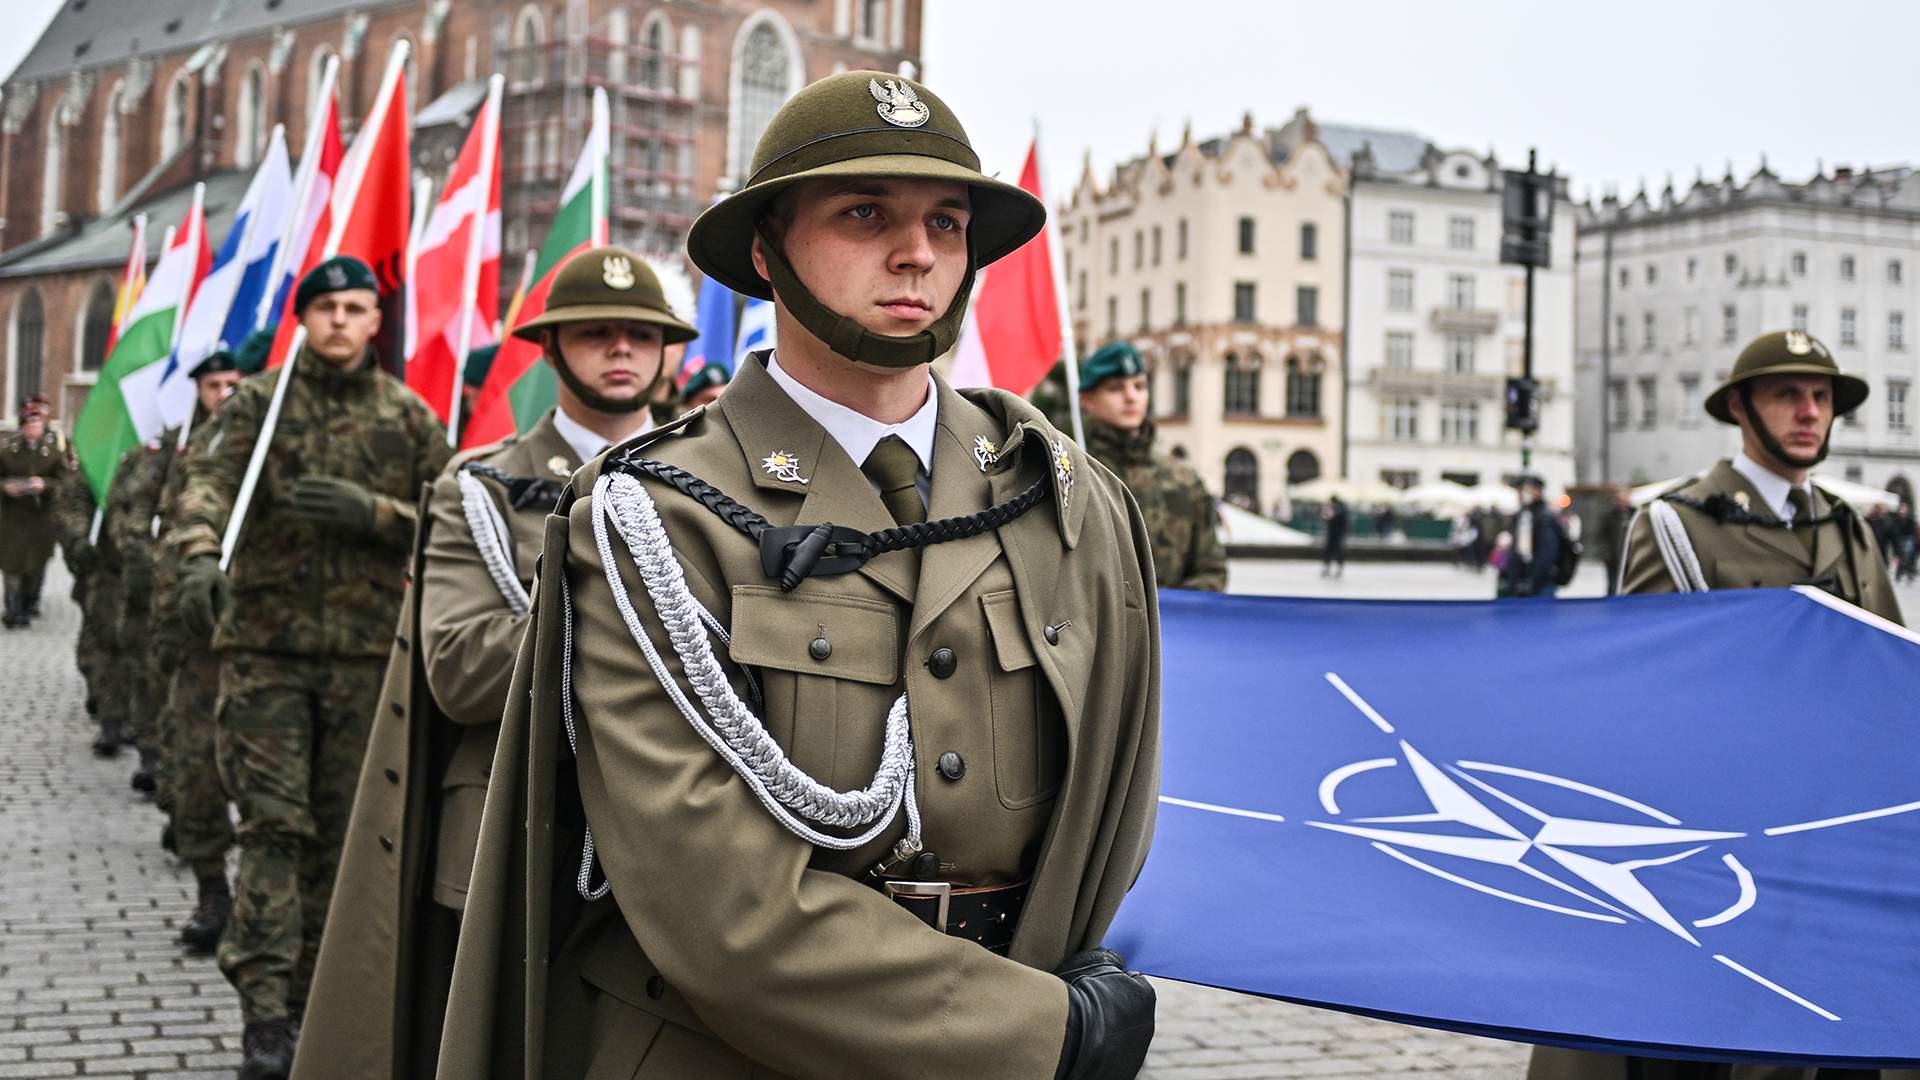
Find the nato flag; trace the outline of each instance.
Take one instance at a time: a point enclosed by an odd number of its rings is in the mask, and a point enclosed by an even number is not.
[[[1163,780],[1158,827],[1149,861],[1106,941],[1149,974],[1496,1037],[1665,1056],[1857,1065],[1920,1062],[1920,715],[1920,638],[1817,592],[1752,590],[1606,601],[1457,603],[1302,601],[1163,592]]]

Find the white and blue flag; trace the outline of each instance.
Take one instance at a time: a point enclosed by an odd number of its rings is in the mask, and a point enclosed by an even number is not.
[[[737,371],[740,363],[751,352],[776,347],[774,308],[770,302],[756,298],[748,297],[741,311],[730,371]]]
[[[1163,594],[1162,803],[1150,856],[1105,941],[1148,974],[1492,1037],[1658,1056],[1870,1067],[1920,1063],[1920,769],[1920,636],[1807,587],[1566,602],[1392,603]]]

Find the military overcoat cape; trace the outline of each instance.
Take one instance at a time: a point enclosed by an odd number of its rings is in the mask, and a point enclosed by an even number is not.
[[[999,655],[1036,675],[1057,700],[1066,730],[1058,790],[1037,838],[1029,892],[1007,960],[914,923],[874,891],[789,864],[765,868],[764,895],[774,905],[796,887],[817,906],[785,909],[778,930],[810,937],[819,918],[818,949],[793,949],[756,986],[737,955],[712,956],[700,1005],[621,925],[623,894],[640,906],[662,900],[631,893],[677,890],[676,902],[698,911],[731,905],[743,940],[764,941],[754,867],[646,866],[635,876],[632,849],[646,838],[616,829],[629,822],[595,819],[616,894],[585,903],[576,889],[587,801],[617,818],[623,806],[662,798],[657,774],[624,779],[601,768],[629,749],[628,714],[609,715],[605,705],[628,688],[580,682],[574,694],[585,710],[574,756],[563,717],[562,669],[595,658],[579,651],[579,621],[613,608],[597,575],[569,561],[591,561],[592,490],[615,457],[631,449],[670,460],[674,447],[660,444],[704,426],[732,433],[756,468],[703,479],[762,488],[755,440],[780,438],[744,409],[775,390],[756,361],[721,401],[617,448],[577,472],[546,527],[531,624],[521,642],[496,755],[464,917],[437,1073],[444,1079],[601,1076],[609,1031],[614,1039],[678,1041],[644,1050],[639,1072],[620,1076],[1051,1076],[1066,1018],[1063,987],[1047,971],[1099,941],[1144,862],[1158,796],[1158,611],[1153,599],[1151,548],[1136,507],[1116,480],[1019,398],[997,391],[955,391],[940,381],[941,439],[930,517],[959,502],[942,495],[942,470],[968,468],[976,437],[996,443],[991,473],[947,472],[997,504],[1046,479],[1051,495],[995,535],[926,550],[921,597],[932,580],[950,602],[991,562],[1018,597],[996,594],[996,626],[1019,629],[1021,656]],[[702,778],[684,821],[697,838],[740,828],[768,838],[771,821],[698,737],[683,729],[673,748],[676,774]],[[857,471],[816,427],[792,447],[816,465],[811,488],[796,489],[817,512],[835,478],[880,505]],[[939,789],[949,794],[971,790],[985,816],[997,814],[993,748],[979,765],[983,779]],[[920,744],[925,723],[969,722],[960,712],[915,721],[920,792],[939,783]],[[669,487],[647,482],[664,515],[708,513]],[[607,1005],[638,1008],[630,1025],[605,1025],[590,1015]],[[779,432],[805,424],[782,394]],[[766,583],[741,582],[735,594],[766,598]],[[849,661],[898,664],[883,648]],[[715,873],[733,874],[724,898],[711,888]],[[679,971],[692,978],[700,961],[678,954]],[[604,957],[580,942],[621,942]],[[681,516],[685,527],[725,528],[705,519]],[[595,978],[619,992],[593,997]],[[796,512],[764,510],[783,526]]]

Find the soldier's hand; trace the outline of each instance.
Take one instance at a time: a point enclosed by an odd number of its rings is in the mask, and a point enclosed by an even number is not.
[[[69,555],[69,563],[76,576],[88,576],[98,567],[100,559],[97,547],[90,542],[75,544]]]
[[[310,476],[297,481],[291,493],[291,504],[295,512],[321,525],[348,530],[357,534],[373,532],[377,512],[374,494],[356,483],[332,477]]]
[[[1056,973],[1066,982],[1069,1008],[1061,1061],[1056,1071],[1056,1080],[1132,1080],[1143,1066],[1154,1031],[1155,993],[1150,983],[1138,973],[1126,971],[1122,957],[1110,950],[1098,948],[1077,953]]]
[[[221,613],[228,603],[230,587],[226,573],[220,568],[217,556],[205,555],[190,560],[181,567],[177,585],[179,609],[182,622],[189,630],[203,638],[211,635]]]

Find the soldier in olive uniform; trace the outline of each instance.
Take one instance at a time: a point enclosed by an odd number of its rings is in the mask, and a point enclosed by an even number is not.
[[[247,379],[222,409],[205,458],[195,463],[180,498],[180,521],[168,537],[180,556],[179,608],[189,630],[210,634],[220,662],[217,746],[221,778],[239,810],[240,857],[230,922],[218,949],[220,967],[239,992],[244,1022],[242,1077],[283,1077],[289,1068],[371,720],[399,611],[419,489],[443,469],[450,455],[443,426],[420,399],[382,369],[369,343],[380,324],[376,279],[364,262],[338,256],[317,266],[296,287],[295,309],[308,337],[294,364]],[[278,382],[289,384],[229,574],[220,567],[222,536]]]
[[[1158,587],[1224,592],[1227,578],[1226,556],[1218,535],[1218,520],[1214,500],[1197,474],[1186,465],[1169,460],[1155,449],[1155,427],[1149,416],[1149,386],[1145,364],[1137,349],[1125,342],[1114,342],[1094,352],[1080,366],[1080,397],[1089,454],[1120,478],[1137,502],[1151,538]]]
[[[650,429],[652,390],[664,378],[663,347],[695,337],[695,331],[669,312],[655,272],[632,252],[607,246],[576,254],[557,273],[544,313],[514,330],[517,336],[540,343],[557,376],[557,405],[524,434],[459,456],[431,487],[422,504],[411,593],[403,610],[401,636],[390,657],[386,686],[376,713],[329,917],[336,932],[325,933],[293,1076],[431,1077],[433,1059],[410,1054],[435,1050],[452,962],[454,923],[465,899],[495,745],[516,653],[525,629],[545,521],[569,476],[604,450]]]
[[[729,287],[776,303],[779,350],[750,355],[719,401],[610,451],[578,472],[548,523],[534,610],[511,685],[467,899],[439,1076],[1124,1078],[1137,1074],[1153,1031],[1153,989],[1098,944],[1147,854],[1157,794],[1159,648],[1150,540],[1123,487],[1019,397],[992,390],[955,391],[929,367],[956,340],[975,270],[1016,249],[1044,225],[1044,206],[1021,190],[985,177],[953,112],[911,79],[864,72],[830,76],[799,92],[769,122],[743,189],[706,211],[688,238],[694,263]]]
[[[1809,471],[1826,457],[1832,423],[1864,403],[1869,391],[1865,381],[1840,371],[1826,346],[1800,330],[1763,334],[1741,352],[1727,381],[1705,400],[1708,415],[1741,431],[1741,450],[1731,459],[1669,490],[1637,514],[1629,528],[1619,592],[1642,593],[1813,585],[1897,624],[1902,616],[1876,543],[1863,518],[1846,503],[1809,480]],[[1534,1051],[1528,1080],[1812,1080],[1820,1070],[1774,1065],[1736,1065],[1633,1057],[1542,1047]]]
[[[40,596],[46,563],[51,556],[60,530],[53,510],[60,485],[74,474],[75,464],[71,446],[60,433],[49,430],[47,400],[35,394],[21,405],[18,431],[0,437],[0,582],[3,586],[4,606],[0,622],[7,629],[25,627],[39,614]]]

